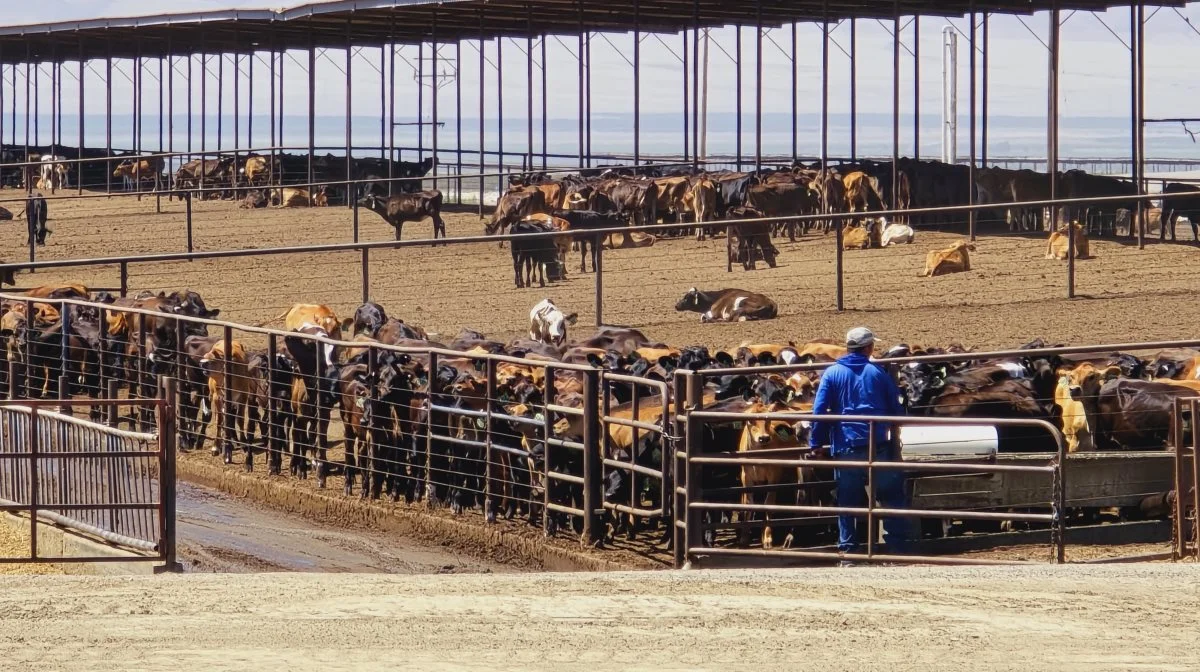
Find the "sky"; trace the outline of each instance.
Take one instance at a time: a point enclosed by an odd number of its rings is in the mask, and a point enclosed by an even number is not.
[[[1129,9],[1098,14],[1063,12],[1060,109],[1064,120],[1063,134],[1091,132],[1086,122],[1072,127],[1069,120],[1090,117],[1129,124],[1129,52],[1120,40],[1128,41]],[[1025,126],[1045,128],[1048,13],[1022,17],[996,15],[991,21],[990,108],[993,118],[1021,118]],[[1200,27],[1200,2],[1176,12],[1170,8],[1159,9],[1146,26],[1146,116],[1187,116],[1199,95],[1189,56],[1200,49],[1200,35],[1182,16]],[[681,34],[643,37],[641,107],[648,130],[682,118]],[[593,115],[627,116],[633,108],[632,35],[626,32],[593,39]],[[860,114],[879,113],[890,120],[892,89],[890,22],[858,22],[858,107]],[[58,0],[52,3],[6,3],[0,22],[11,25],[163,12],[162,0]],[[920,53],[922,147],[938,139],[942,104],[942,28],[950,24],[965,33],[968,20],[927,17],[921,20]],[[790,43],[790,27],[771,30],[764,41],[763,110],[769,125],[787,123],[791,106],[791,62],[782,49]],[[550,37],[547,42],[549,118],[561,120],[575,119],[577,105],[575,39]],[[735,69],[732,62],[735,28],[714,29],[709,71],[709,111],[716,131],[736,108]],[[800,24],[797,35],[797,106],[802,116],[820,112],[820,27]],[[354,116],[379,118],[380,49],[366,48],[353,60]],[[505,119],[523,125],[526,101],[524,40],[503,42]],[[830,57],[830,115],[840,117],[849,111],[848,23],[834,28]],[[317,96],[317,115],[342,115],[345,108],[343,77],[344,51],[331,51],[318,62],[318,82],[330,85]],[[415,119],[417,113],[416,46],[407,44],[398,50],[396,98],[398,120]],[[303,56],[297,51],[285,61],[284,106],[300,116],[308,109]],[[475,43],[463,43],[461,69],[463,118],[477,117],[479,58]],[[754,28],[743,28],[743,110],[752,125],[754,108]],[[439,92],[440,116],[453,116],[455,47],[444,45],[438,70],[447,75]],[[171,0],[169,12],[279,7],[281,3],[237,3],[226,0]],[[113,91],[115,115],[131,111],[130,63],[119,63]],[[901,111],[907,116],[913,109],[913,58],[906,48],[901,59]],[[488,117],[496,115],[496,43],[485,45]],[[103,112],[104,83],[97,68],[86,73],[86,89],[90,114]],[[959,35],[959,114],[967,114],[968,50],[965,36]],[[255,110],[267,110],[266,60],[256,63]],[[186,96],[180,61],[174,89],[179,102]],[[67,110],[76,109],[73,78],[63,99]],[[425,83],[423,119],[431,114],[429,81]],[[214,98],[216,63],[211,63],[209,95]],[[157,114],[155,93],[144,108],[146,114]],[[902,33],[907,49],[914,45],[911,26]],[[152,70],[146,79],[148,87],[157,87]],[[226,82],[226,105],[232,98],[232,85]],[[1190,145],[1189,137],[1180,130],[1174,135]],[[198,81],[192,89],[198,110]],[[890,126],[881,118],[865,122]]]

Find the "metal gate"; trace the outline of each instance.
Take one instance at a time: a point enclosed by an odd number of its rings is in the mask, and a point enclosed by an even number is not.
[[[1200,560],[1200,490],[1197,486],[1200,481],[1200,438],[1197,433],[1195,419],[1200,408],[1200,397],[1194,398],[1175,399],[1172,426],[1172,441],[1175,448],[1174,455],[1173,552],[1175,559],[1190,557]]]
[[[175,570],[175,417],[164,399],[129,401],[103,400],[69,401],[0,401],[0,511],[28,519],[30,543],[28,553],[0,558],[2,563],[56,563],[152,561],[164,563],[164,568]],[[71,408],[98,406],[114,411],[121,405],[153,410],[157,418],[157,431],[150,433],[126,431],[72,416]],[[38,549],[39,528],[50,525],[80,534],[125,553],[112,555],[52,554]]]

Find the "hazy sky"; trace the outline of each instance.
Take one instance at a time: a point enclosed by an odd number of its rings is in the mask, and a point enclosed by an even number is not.
[[[1064,12],[1061,95],[1063,117],[1095,116],[1129,118],[1129,50],[1092,14]],[[1023,17],[1028,30],[1017,17],[998,15],[991,22],[990,106],[993,115],[1043,117],[1046,105],[1046,49],[1030,30],[1046,40],[1048,14]],[[1158,10],[1146,27],[1146,116],[1187,116],[1198,95],[1190,56],[1200,50],[1200,36],[1171,7]],[[279,3],[236,3],[225,0],[59,0],[49,3],[6,3],[0,22],[17,24],[155,13],[210,9],[279,7]],[[859,21],[858,105],[861,113],[891,113],[892,47],[889,22]],[[679,114],[682,95],[681,65],[677,59],[683,38],[677,34],[644,38],[642,50],[642,111]],[[595,114],[630,112],[632,99],[631,34],[619,34],[593,40],[594,82],[593,105]],[[942,28],[950,23],[965,31],[967,19],[927,18],[921,21],[920,62],[922,113],[937,115],[941,111]],[[577,110],[575,39],[548,39],[549,117],[573,119]],[[820,110],[820,28],[802,24],[798,31],[797,75],[799,111],[813,113]],[[711,54],[709,111],[715,114],[734,110],[734,67],[723,51],[734,52],[734,29],[714,30],[716,45]],[[790,111],[790,62],[769,38],[764,45],[764,112]],[[523,119],[526,99],[524,40],[503,43],[505,119]],[[354,62],[355,115],[379,117],[379,49],[364,49]],[[342,52],[332,51],[318,63],[318,81],[330,84],[317,98],[317,114],[340,115],[344,112]],[[416,113],[416,46],[401,47],[396,86],[398,117],[411,119]],[[837,45],[830,48],[831,114],[845,114],[849,107],[848,60]],[[478,53],[473,43],[462,45],[463,116],[474,117],[478,108]],[[301,53],[286,61],[286,106],[291,114],[304,114],[307,108]],[[743,31],[744,111],[754,114],[754,29]],[[912,111],[913,63],[910,53],[902,51],[902,111]],[[968,49],[965,37],[959,37],[960,114],[966,114]],[[1129,9],[1119,9],[1098,15],[1123,39],[1128,41]],[[114,113],[130,111],[129,80],[118,74],[114,86]],[[258,62],[254,95],[256,111],[267,110],[266,63]],[[86,79],[88,100],[102,101],[105,88],[97,67]],[[495,70],[490,64],[486,76],[488,116],[495,115]],[[442,88],[440,115],[452,117],[454,86]],[[790,39],[790,27],[770,31],[769,37],[786,49]],[[441,48],[442,71],[453,71],[454,46]],[[1179,11],[1200,27],[1200,2]],[[848,50],[848,23],[835,28],[833,38]],[[67,111],[75,109],[72,79],[64,97]],[[181,75],[175,78],[177,102],[186,94]],[[146,114],[155,114],[156,95],[149,95]],[[485,46],[489,62],[495,63],[495,42]],[[907,46],[913,44],[911,27],[903,33]],[[429,95],[425,95],[424,117],[430,115]],[[157,87],[151,71],[146,87]],[[209,98],[215,97],[215,86],[210,79]],[[128,74],[130,65],[118,65]]]

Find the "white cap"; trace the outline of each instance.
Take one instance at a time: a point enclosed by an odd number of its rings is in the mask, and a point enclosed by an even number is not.
[[[874,343],[875,337],[872,331],[865,327],[856,327],[848,332],[846,336],[846,347],[852,349],[861,349]]]

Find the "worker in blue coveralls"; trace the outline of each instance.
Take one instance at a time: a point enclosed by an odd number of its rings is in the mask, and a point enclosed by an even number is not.
[[[818,388],[813,410],[815,415],[860,415],[901,416],[905,414],[897,385],[886,371],[870,359],[874,349],[875,335],[864,326],[849,331],[845,340],[848,353],[825,371]],[[868,422],[814,422],[810,436],[810,447],[830,446],[831,457],[836,461],[868,461]],[[867,507],[867,470],[863,468],[837,468],[835,472],[837,507]],[[904,475],[900,470],[876,469],[874,475],[876,501],[886,508],[905,508]],[[839,515],[839,551],[850,552],[866,540],[866,516]],[[898,429],[885,423],[876,423],[875,430],[876,461],[900,460]],[[903,552],[909,540],[908,519],[883,519],[884,539],[891,552]]]

